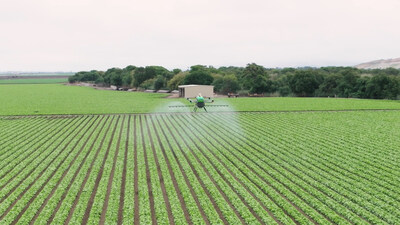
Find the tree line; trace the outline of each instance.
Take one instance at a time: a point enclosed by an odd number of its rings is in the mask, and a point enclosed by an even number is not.
[[[184,71],[177,69],[169,70],[161,66],[154,66],[138,67],[130,65],[122,69],[118,68],[111,68],[106,71],[99,71],[95,70],[78,72],[69,78],[69,83],[82,82],[91,82],[103,86],[115,85],[119,88],[133,88],[139,90],[177,90],[179,85],[188,84],[214,85],[214,91],[221,94],[236,93],[242,95],[261,94],[265,96],[287,96],[310,97],[333,97],[356,98],[387,99],[400,99],[400,70],[394,68],[366,70],[349,67],[328,67],[314,68],[310,67],[296,68],[265,68],[252,62],[245,67],[236,67],[232,66],[215,68],[211,66],[195,65]]]

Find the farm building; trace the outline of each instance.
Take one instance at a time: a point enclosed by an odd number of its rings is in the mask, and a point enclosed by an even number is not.
[[[208,85],[180,85],[179,87],[178,85],[179,91],[179,97],[189,98],[193,98],[195,97],[200,93],[205,97],[213,97],[214,90],[214,86]]]

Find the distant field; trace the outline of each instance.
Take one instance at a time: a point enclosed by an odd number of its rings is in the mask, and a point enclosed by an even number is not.
[[[59,73],[55,72],[50,72],[48,73],[0,73],[0,77],[5,76],[71,76],[75,74],[74,72]]]
[[[156,107],[163,104],[165,94],[159,94],[127,92],[98,90],[88,87],[68,86],[60,84],[30,84],[25,85],[0,85],[0,115],[20,115],[43,114],[92,114],[115,113],[150,112]]]
[[[0,84],[48,84],[59,83],[63,83],[68,82],[68,79],[66,78],[49,78],[51,79],[43,78],[38,78],[34,79],[0,79]]]
[[[173,108],[167,106],[186,105],[189,103],[184,99],[166,99],[166,94],[115,91],[98,90],[88,87],[68,86],[59,84],[9,85],[5,84],[0,86],[0,115],[21,115],[44,114],[98,114],[121,113],[139,113],[162,112],[187,112],[191,110],[191,107]],[[240,98],[234,99],[222,98],[214,100],[216,105],[227,105],[230,107],[209,107],[209,112],[222,111],[299,111],[322,110],[345,110],[368,109],[400,109],[400,101],[378,100],[344,99],[324,98]]]

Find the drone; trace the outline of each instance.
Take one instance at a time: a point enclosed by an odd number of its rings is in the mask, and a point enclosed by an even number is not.
[[[188,98],[185,99],[189,101],[189,103],[193,104],[194,105],[169,106],[170,108],[187,107],[193,107],[193,112],[197,112],[197,110],[202,108],[206,112],[208,112],[206,108],[206,103],[214,103],[214,100],[209,97],[208,98],[204,98],[204,101],[202,102],[198,102],[196,98],[192,99]],[[228,105],[207,105],[207,107],[228,107]]]

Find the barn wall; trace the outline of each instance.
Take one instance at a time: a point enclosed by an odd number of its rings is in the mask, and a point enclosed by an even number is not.
[[[185,98],[193,98],[197,96],[200,92],[204,97],[213,97],[213,86],[190,86],[188,87],[183,87],[185,88],[184,95]]]

